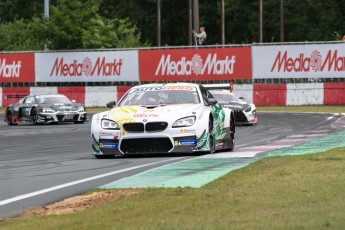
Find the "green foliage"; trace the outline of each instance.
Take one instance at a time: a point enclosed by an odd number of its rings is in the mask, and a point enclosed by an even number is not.
[[[18,35],[18,28],[25,28],[38,26],[37,22],[33,22],[33,18],[43,18],[43,0],[1,0],[0,5],[0,38],[7,37],[0,43],[3,50],[18,50],[23,47],[29,49],[43,49],[45,35],[48,41],[48,48],[53,49],[109,48],[124,47],[137,47],[157,44],[157,0],[75,0],[71,1],[63,0],[50,0],[50,18],[46,35],[40,19],[40,30],[36,31],[39,35],[24,31],[25,36],[29,41],[18,42],[16,37],[11,38]],[[284,6],[284,33],[286,42],[303,41],[319,41],[340,40],[345,31],[343,24],[345,17],[345,0],[332,0],[328,1],[318,0],[301,1],[297,0],[283,0]],[[259,42],[259,1],[235,0],[225,0],[225,32],[226,44],[236,43],[237,44]],[[180,46],[189,44],[190,28],[188,24],[188,5],[190,0],[185,1],[177,0],[161,0],[161,45]],[[220,1],[208,0],[199,1],[200,24],[205,25],[208,36],[207,44],[219,44],[221,40],[221,6]],[[274,0],[263,0],[263,42],[280,42],[280,1]],[[31,43],[39,38],[44,39],[38,42]]]
[[[27,20],[31,20],[32,17],[38,17],[43,14],[43,4],[44,0],[1,0],[0,3],[0,23],[4,23],[13,22],[13,21],[22,19],[26,21]]]
[[[29,22],[25,22],[21,19],[13,22],[9,22],[4,24],[0,24],[0,51],[17,51],[34,50],[38,50],[43,49],[44,45],[44,22],[41,20],[36,18]]]
[[[126,19],[109,19],[98,15],[99,5],[98,1],[89,0],[84,3],[81,1],[73,1],[61,0],[57,5],[51,7],[52,16],[51,17],[48,24],[48,32],[49,48],[54,50],[65,49],[99,48],[137,47],[141,46],[140,39],[140,34],[136,26],[132,26],[130,22]]]
[[[16,19],[12,22],[0,24],[0,49],[8,51],[19,50],[43,50],[45,42],[50,50],[63,50],[76,49],[99,48],[139,47],[143,45],[148,46],[140,43],[140,33],[137,27],[132,25],[128,19],[122,19],[114,18],[110,19],[100,16],[99,11],[100,2],[95,0],[83,0],[76,1],[60,0],[55,3],[50,5],[50,17],[45,26],[44,20],[37,18],[27,20],[21,19]],[[7,0],[1,4],[9,3]]]

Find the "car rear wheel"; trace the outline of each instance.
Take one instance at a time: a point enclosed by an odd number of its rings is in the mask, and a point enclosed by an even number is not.
[[[12,115],[10,110],[7,110],[6,115],[6,120],[8,125],[13,125],[12,119]]]
[[[228,150],[231,151],[233,151],[235,146],[234,139],[235,125],[233,119],[230,121],[230,136],[228,140],[228,143],[225,145],[228,146]]]
[[[229,151],[233,151],[234,149],[235,144],[234,143],[234,135],[232,132],[230,135],[229,143],[228,144],[229,148],[228,149]]]
[[[212,133],[213,129],[213,124],[212,120],[209,120],[209,130],[208,134],[209,144],[209,151],[206,153],[211,154],[213,154],[215,151],[215,145]]]
[[[34,124],[38,124],[38,116],[35,110],[32,111],[32,116],[33,122]]]

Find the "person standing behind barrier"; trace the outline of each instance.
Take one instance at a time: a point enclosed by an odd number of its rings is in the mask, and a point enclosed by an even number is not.
[[[207,35],[205,29],[205,27],[204,26],[200,26],[200,33],[198,33],[193,30],[193,33],[196,39],[197,45],[204,45],[206,42]]]

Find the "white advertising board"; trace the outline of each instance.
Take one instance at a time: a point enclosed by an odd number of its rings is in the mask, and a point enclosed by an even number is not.
[[[124,81],[139,81],[138,60],[138,51],[115,51],[71,52],[41,53],[35,53],[35,66],[36,82],[104,82],[117,81],[115,82]]]
[[[317,44],[291,45],[257,46],[252,46],[253,74],[253,79],[278,78],[345,78],[345,44],[341,43],[336,44]]]

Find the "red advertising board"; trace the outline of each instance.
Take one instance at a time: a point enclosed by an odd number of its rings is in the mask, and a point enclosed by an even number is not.
[[[35,72],[34,53],[24,53],[22,54],[0,54],[0,83],[5,82],[35,82]]]
[[[239,47],[237,48],[221,48],[186,49],[177,49],[155,50],[139,50],[139,75],[141,81],[189,81],[222,80],[245,79],[252,79],[251,47]]]

